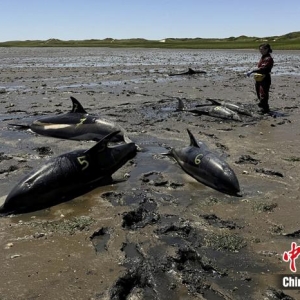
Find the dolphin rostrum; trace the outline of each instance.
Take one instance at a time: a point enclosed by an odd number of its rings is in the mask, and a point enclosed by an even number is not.
[[[171,156],[176,160],[183,170],[198,181],[212,188],[229,195],[240,196],[240,188],[238,180],[234,172],[227,163],[218,156],[209,150],[207,146],[202,142],[197,142],[192,133],[187,129],[190,139],[190,145],[181,149],[171,149],[167,155]]]
[[[66,153],[51,159],[38,169],[30,173],[21,180],[10,192],[0,210],[0,214],[19,213],[33,211],[45,208],[70,200],[83,194],[99,186],[111,183],[112,179],[112,174],[116,171],[130,159],[135,156],[137,150],[135,143],[125,143],[107,147],[108,143],[120,132],[113,132],[105,137],[95,145],[89,149],[83,150],[78,150]]]

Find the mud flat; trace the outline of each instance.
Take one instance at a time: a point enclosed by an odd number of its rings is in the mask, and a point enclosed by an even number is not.
[[[0,299],[279,299],[299,299],[298,290],[281,290],[278,280],[280,274],[291,274],[288,263],[282,261],[282,252],[291,250],[291,242],[297,242],[299,237],[299,170],[300,164],[299,143],[300,52],[276,51],[273,56],[276,64],[273,72],[270,104],[274,116],[261,116],[256,113],[253,79],[244,77],[244,73],[255,65],[259,57],[257,51],[221,51],[85,48],[0,48],[0,191],[1,203],[16,183],[26,174],[49,158],[74,149],[89,148],[94,142],[77,142],[45,137],[9,126],[10,123],[29,123],[40,116],[68,112],[71,108],[70,96],[77,98],[88,111],[110,118],[125,128],[130,136],[143,150],[116,173],[113,178],[126,180],[117,184],[101,187],[71,201],[41,211],[0,218],[1,264]],[[223,194],[201,184],[190,177],[172,160],[162,154],[172,147],[182,147],[188,145],[187,127],[198,138],[226,159],[237,175],[243,194],[240,198]],[[245,105],[253,113],[253,117],[242,116],[242,123],[176,111],[178,98],[183,99],[190,108],[209,103],[206,98],[226,100]],[[189,67],[208,72],[189,76],[169,76],[167,74],[185,72]]]

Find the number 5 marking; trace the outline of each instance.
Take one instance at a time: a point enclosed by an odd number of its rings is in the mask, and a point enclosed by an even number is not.
[[[86,156],[79,156],[81,157],[77,157],[77,159],[80,164],[81,166],[82,164],[82,171],[86,169],[87,167],[88,169],[89,163],[86,159]]]

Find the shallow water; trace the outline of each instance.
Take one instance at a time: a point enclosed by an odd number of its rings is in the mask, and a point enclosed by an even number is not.
[[[27,68],[94,68],[108,67],[117,68],[121,66],[122,72],[129,72],[124,67],[128,66],[131,71],[136,71],[132,67],[168,66],[173,65],[178,71],[182,67],[189,65],[198,66],[204,70],[208,68],[219,67],[225,68],[226,70],[246,72],[251,67],[256,64],[259,58],[259,51],[251,50],[186,50],[142,49],[134,49],[134,52],[129,49],[95,48],[81,49],[81,55],[78,54],[77,48],[72,49],[56,48],[52,49],[46,48],[35,48],[35,57],[32,57],[30,48],[9,48],[9,52],[7,48],[0,48],[0,67],[4,69]],[[300,59],[300,51],[287,51],[277,50],[271,55],[274,57],[276,69],[275,75],[287,74],[300,75],[299,61]]]

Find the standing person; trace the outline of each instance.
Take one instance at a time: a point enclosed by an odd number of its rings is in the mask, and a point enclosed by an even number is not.
[[[259,46],[259,50],[262,56],[258,63],[257,68],[247,73],[248,78],[253,72],[254,74],[255,84],[255,88],[257,96],[259,100],[258,106],[261,108],[261,113],[267,113],[270,111],[268,102],[269,98],[269,92],[271,84],[271,75],[270,75],[274,62],[272,56],[271,57],[272,50],[269,44],[264,43]]]

